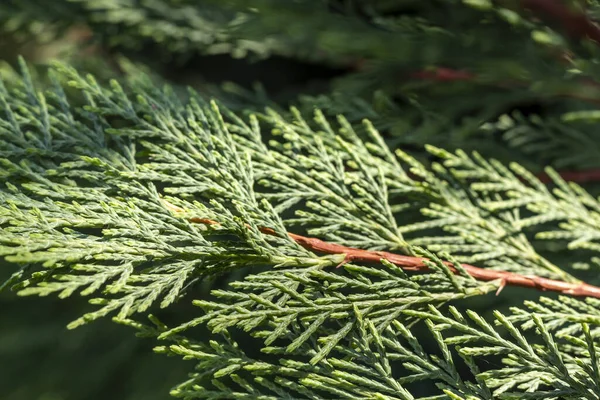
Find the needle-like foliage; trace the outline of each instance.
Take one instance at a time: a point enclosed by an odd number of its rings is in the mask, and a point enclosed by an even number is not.
[[[13,291],[20,296],[54,296],[67,302],[81,296],[89,301],[86,311],[74,313],[69,328],[91,328],[107,317],[149,339],[157,353],[192,361],[190,374],[173,387],[170,395],[186,399],[600,399],[600,290],[594,273],[600,264],[600,201],[592,192],[549,166],[540,175],[541,163],[553,163],[557,169],[598,166],[598,147],[595,138],[598,48],[597,2],[511,1],[466,0],[420,1],[257,0],[249,7],[246,1],[139,0],[53,0],[54,8],[38,0],[8,1],[0,3],[0,28],[23,39],[51,40],[74,30],[83,37],[75,47],[107,61],[92,75],[79,60],[31,69],[22,58],[17,73],[0,64],[0,257],[9,277],[0,283],[0,291]],[[139,60],[148,51],[157,70],[168,57],[205,61],[216,54],[257,60],[273,58],[323,64],[339,75],[322,88],[285,96],[291,107],[259,90],[253,93],[230,83],[223,90],[193,81],[189,90],[112,54],[124,50]],[[522,112],[531,101],[544,112]]]
[[[95,309],[71,323],[71,328],[107,315],[171,343],[157,350],[199,361],[198,373],[172,391],[174,395],[189,398],[373,398],[412,398],[409,387],[415,382],[432,381],[445,396],[489,398],[522,390],[540,397],[596,398],[596,322],[595,302],[543,300],[514,311],[514,316],[495,315],[509,335],[504,336],[474,312],[464,318],[454,307],[446,311],[443,304],[496,290],[502,282],[480,283],[460,267],[460,261],[577,283],[568,270],[559,268],[536,251],[525,229],[558,221],[561,234],[546,229],[537,236],[571,240],[569,247],[593,249],[597,201],[578,186],[566,184],[557,176],[554,194],[519,165],[506,167],[496,161],[429,148],[442,162],[429,168],[399,150],[394,155],[368,121],[361,135],[341,116],[334,124],[318,111],[313,123],[294,110],[292,121],[271,110],[245,119],[205,101],[192,91],[184,100],[139,75],[122,85],[114,81],[104,84],[59,64],[53,69],[49,90],[38,92],[23,65],[23,81],[2,88],[2,223],[0,251],[7,261],[21,266],[8,283],[24,295],[90,296]],[[213,299],[195,301],[202,314],[175,327],[144,327],[130,318],[156,306],[169,307],[206,276],[261,266],[267,270],[253,272],[231,283],[230,289],[213,291]],[[322,255],[300,245],[289,232],[305,230],[311,235],[356,248],[390,250],[425,257],[431,273],[410,275],[386,260],[371,266],[345,262],[345,253]],[[410,329],[418,319],[425,319],[442,355],[426,352]],[[502,367],[481,372],[477,359],[490,355],[506,356]],[[255,354],[229,336],[234,330],[249,336],[262,352]],[[524,329],[536,326],[541,342],[535,346],[513,325],[525,321]],[[214,336],[210,343],[192,337],[197,326],[205,326]],[[457,276],[431,251],[436,251],[459,267]],[[472,378],[458,372],[456,356],[467,364]]]

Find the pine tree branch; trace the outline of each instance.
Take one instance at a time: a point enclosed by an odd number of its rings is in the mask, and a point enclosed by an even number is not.
[[[456,265],[447,261],[443,263],[455,274],[460,274],[465,271],[474,278],[481,281],[500,281],[500,286],[497,294],[506,286],[512,286],[537,289],[543,291],[550,291],[580,297],[589,297],[600,298],[600,288],[583,282],[572,283],[530,275],[525,275],[506,271],[486,269],[467,264]],[[403,255],[382,251],[370,251],[341,245],[324,241],[317,238],[303,236],[289,232],[288,236],[301,246],[309,250],[329,254],[345,254],[345,258],[342,264],[350,262],[379,263],[384,259],[406,271],[425,272],[430,270],[427,258]],[[191,222],[217,226],[218,222],[209,219],[192,217],[187,220]],[[278,235],[273,229],[266,227],[259,227],[260,231],[268,235]],[[184,211],[181,209],[165,201],[168,208],[174,211]]]

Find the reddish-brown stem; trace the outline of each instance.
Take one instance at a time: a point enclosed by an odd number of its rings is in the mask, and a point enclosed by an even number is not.
[[[465,271],[474,278],[481,281],[492,281],[499,280],[502,286],[515,286],[529,288],[533,288],[544,291],[551,291],[576,296],[600,298],[600,287],[593,286],[586,283],[572,283],[535,276],[528,276],[511,272],[486,269],[467,264],[461,264]],[[329,254],[346,254],[346,262],[380,263],[384,259],[401,268],[408,271],[429,271],[426,258],[402,255],[381,251],[370,251],[349,247],[291,233],[287,233],[293,240],[302,246],[313,251]],[[451,262],[443,262],[454,274],[460,273]],[[264,228],[263,233],[274,234],[272,230]]]
[[[559,174],[564,180],[578,183],[595,182],[600,182],[600,169],[588,169],[590,170],[572,171],[558,171]],[[537,177],[541,182],[546,183],[551,183],[552,179],[545,173],[537,174]]]
[[[469,71],[453,69],[444,67],[439,67],[434,69],[414,72],[409,75],[410,78],[419,80],[443,83],[452,82],[475,82],[479,76]],[[600,104],[600,84],[590,80],[585,80],[580,83],[586,86],[593,86],[598,88],[598,96],[592,96],[584,95],[575,91],[569,92],[555,93],[554,96],[564,98],[569,98],[595,104]],[[479,82],[483,84],[499,88],[518,88],[527,89],[529,84],[526,82],[514,80],[502,82]]]
[[[410,75],[412,78],[424,80],[429,80],[441,82],[466,81],[470,81],[476,78],[476,75],[470,72],[466,71],[442,67],[439,67],[433,70],[418,71]]]
[[[583,282],[577,283],[572,283],[530,275],[525,275],[509,272],[481,268],[467,264],[461,264],[465,271],[474,278],[481,281],[500,281],[500,289],[506,286],[513,286],[538,289],[536,290],[557,292],[573,296],[600,298],[600,288]],[[427,272],[429,268],[426,263],[426,258],[402,255],[383,251],[369,251],[328,242],[315,238],[307,237],[288,232],[288,236],[301,246],[315,252],[329,254],[345,254],[344,262],[379,263],[384,259],[406,271],[416,271]],[[195,218],[189,218],[191,222],[213,225],[219,224],[209,219]],[[268,235],[277,235],[273,228],[261,227],[260,231]],[[459,270],[450,262],[443,262],[454,274],[459,274]],[[169,208],[177,210],[175,206],[168,204]]]

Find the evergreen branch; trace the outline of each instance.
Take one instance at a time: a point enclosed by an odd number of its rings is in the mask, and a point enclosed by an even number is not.
[[[595,110],[567,112],[556,117],[542,117],[537,114],[526,116],[517,111],[502,115],[493,122],[488,122],[480,127],[480,131],[487,137],[492,137],[498,134],[502,136],[511,149],[522,152],[529,157],[533,156],[545,160],[547,164],[553,165],[564,180],[575,182],[591,182],[600,179],[600,175],[597,171],[600,154],[600,145],[596,139],[595,118]],[[537,178],[544,183],[552,183],[550,177],[543,172],[535,174]]]
[[[432,382],[440,391],[462,398],[522,398],[524,392],[535,398],[598,399],[596,350],[598,337],[591,326],[600,324],[592,305],[587,305],[588,313],[595,313],[595,318],[578,318],[576,313],[572,316],[586,340],[556,332],[552,321],[538,306],[530,312],[521,311],[512,316],[495,313],[497,329],[475,312],[469,310],[466,317],[452,306],[447,313],[436,303],[442,299],[457,299],[456,294],[439,292],[430,297],[410,280],[394,279],[395,271],[388,268],[369,268],[354,266],[347,271],[357,274],[345,281],[343,276],[313,270],[300,276],[290,269],[282,274],[267,272],[233,283],[234,291],[213,291],[219,302],[196,301],[206,314],[191,322],[170,330],[158,323],[159,329],[150,328],[129,320],[116,321],[136,328],[146,335],[168,340],[174,344],[156,348],[159,353],[176,354],[199,362],[191,379],[179,385],[173,394],[179,397],[196,396],[200,398],[246,398],[265,388],[264,381],[275,383],[266,387],[279,395],[292,392],[300,398],[316,398],[324,390],[323,398],[368,398],[374,389],[388,398],[402,398],[406,384],[413,382]],[[251,333],[251,337],[265,341],[260,353],[277,356],[277,362],[267,356],[248,356],[239,345],[232,343],[229,329],[236,327]],[[425,321],[441,352],[442,358],[421,346],[422,336],[416,337],[401,321],[402,317],[417,318]],[[182,336],[182,332],[198,324],[205,324],[217,336],[209,347]],[[528,338],[513,325],[513,316],[537,329],[539,344]],[[458,373],[451,347],[455,348],[478,383],[466,382],[465,373]],[[491,355],[504,356],[501,367],[492,366],[482,373],[475,361]],[[351,282],[361,294],[338,290]],[[305,288],[288,287],[291,276]],[[232,383],[227,383],[230,372],[235,374],[233,386],[242,392],[232,391]],[[285,294],[278,299],[273,288],[282,289]],[[395,298],[386,300],[383,292],[396,293]],[[418,310],[426,301],[428,309]],[[583,302],[569,298],[570,304]],[[505,330],[509,335],[502,335],[500,329]],[[280,393],[279,385],[287,389]]]
[[[568,240],[568,249],[585,249],[600,252],[600,204],[595,198],[574,182],[565,182],[552,168],[545,168],[557,188],[551,190],[546,187],[528,171],[513,163],[507,168],[494,160],[488,161],[475,154],[471,157],[459,150],[454,154],[446,151],[429,147],[430,151],[444,160],[444,164],[452,170],[452,175],[469,186],[476,192],[486,196],[481,206],[493,212],[505,212],[520,213],[521,209],[535,214],[519,220],[516,225],[520,231],[536,226],[541,226],[552,221],[560,221],[559,230],[545,230],[536,234],[537,239]]]
[[[598,328],[600,325],[600,311],[597,301],[589,298],[584,301],[564,296],[561,296],[557,299],[542,297],[537,302],[529,301],[524,301],[524,307],[511,307],[512,315],[508,318],[513,322],[521,324],[522,329],[527,330],[535,328],[535,325],[531,319],[531,314],[534,313],[545,323],[550,331],[556,332],[556,335],[560,337],[567,335],[573,336],[582,333],[582,328],[581,324],[584,323],[597,327],[591,332],[596,340],[600,332]]]
[[[432,70],[419,71],[411,74],[410,75],[411,78],[419,79],[430,80],[441,82],[471,81],[476,78],[476,75],[470,72],[462,70],[443,67],[439,67]]]
[[[347,164],[351,173],[357,164],[367,166],[372,173],[382,173],[391,197],[401,202],[393,208],[395,216],[401,220],[415,207],[419,208],[427,220],[414,223],[406,223],[397,230],[403,235],[421,232],[417,238],[406,241],[412,245],[425,246],[431,250],[451,253],[468,263],[484,263],[495,269],[508,270],[527,275],[537,275],[574,283],[578,280],[537,253],[525,235],[518,233],[521,228],[519,215],[514,213],[490,213],[484,205],[489,201],[486,194],[474,192],[452,176],[451,172],[436,164],[429,168],[397,149],[395,157],[369,122],[364,122],[367,138],[362,138],[344,118],[337,118],[340,124],[339,135],[319,111],[315,117],[318,128],[314,129],[296,112],[296,124],[291,124],[279,115],[272,112],[263,117],[271,124],[282,130],[289,136],[288,140],[307,139],[317,137],[342,157],[347,157],[350,153],[355,161]],[[339,225],[333,222],[341,217],[336,209],[331,209],[334,220],[326,219],[316,213],[300,221],[305,223],[327,223],[338,229]],[[326,235],[324,239],[353,247],[366,248],[359,244],[350,243],[337,235]],[[444,237],[428,236],[428,231],[437,228],[446,232]],[[371,233],[369,226],[362,225],[357,233],[362,236]],[[238,122],[236,132],[245,137],[251,135],[239,129]],[[394,241],[388,241],[385,250],[393,250]],[[475,176],[487,173],[484,167],[479,171],[474,171]],[[320,235],[320,230],[308,230],[309,235]],[[291,156],[289,162],[296,162]]]
[[[438,357],[427,353],[409,329],[397,320],[381,331],[376,328],[374,322],[358,306],[354,306],[347,315],[351,321],[345,320],[340,325],[351,328],[345,337],[336,337],[336,332],[321,328],[328,335],[318,340],[305,339],[290,350],[277,344],[267,345],[260,350],[268,356],[247,354],[227,330],[215,331],[209,346],[181,335],[164,335],[168,328],[154,317],[149,318],[155,326],[149,326],[127,319],[115,319],[119,323],[138,329],[140,336],[168,339],[167,344],[156,347],[155,352],[170,355],[176,355],[198,363],[194,372],[188,380],[176,386],[171,394],[180,398],[232,399],[325,399],[332,398],[349,399],[362,398],[413,399],[406,386],[412,383],[433,381],[439,390],[485,399],[492,399],[489,389],[477,378],[479,386],[467,381],[459,375],[451,355],[442,360]],[[302,339],[295,327],[301,323],[292,323],[285,335],[285,340]],[[327,347],[330,351],[317,363],[306,362],[306,357],[317,354]],[[402,363],[406,373],[399,377],[395,376],[398,362]],[[480,371],[474,363],[469,363],[469,368],[474,375]],[[266,332],[257,332],[257,337],[263,338]]]
[[[17,275],[22,293],[44,295],[101,292],[101,298],[92,301],[102,307],[76,321],[72,327],[114,312],[121,321],[158,303],[165,307],[178,300],[190,283],[209,275],[251,266],[263,266],[265,270],[232,283],[233,290],[213,291],[218,301],[196,301],[206,314],[158,335],[164,339],[202,323],[215,333],[241,328],[266,344],[262,351],[281,357],[281,365],[246,357],[242,353],[217,350],[226,338],[200,351],[183,340],[163,351],[198,360],[207,369],[180,386],[181,397],[247,397],[298,392],[352,398],[383,394],[398,399],[406,383],[434,379],[443,392],[491,398],[482,380],[477,386],[460,380],[447,345],[439,342],[444,358],[429,356],[401,323],[413,321],[407,310],[421,312],[429,303],[439,307],[448,302],[484,294],[510,284],[582,296],[600,291],[585,285],[538,254],[518,228],[523,220],[512,209],[514,202],[493,210],[494,193],[511,192],[526,176],[530,188],[521,189],[517,204],[527,203],[533,194],[556,204],[546,187],[515,166],[521,178],[507,174],[501,164],[478,159],[478,163],[431,148],[432,153],[446,159],[446,169],[441,165],[425,166],[400,151],[395,155],[372,126],[365,121],[366,137],[340,116],[337,129],[318,111],[312,123],[294,111],[294,122],[271,110],[245,121],[233,113],[202,101],[195,92],[184,100],[138,76],[125,88],[115,81],[106,86],[61,65],[58,72],[85,96],[85,113],[72,114],[61,90],[42,98],[26,78],[23,88],[1,90],[4,146],[2,173],[16,183],[0,190],[6,205],[0,208],[0,249],[9,261],[41,268],[41,273]],[[449,262],[410,244],[420,242],[431,250],[463,253],[494,268],[478,268],[446,257]],[[462,356],[468,364],[471,357],[514,349],[514,344],[498,342]],[[320,239],[290,233],[289,225],[309,225]],[[219,380],[231,376],[246,392],[229,391]],[[397,379],[391,371],[393,360],[400,360],[409,373]],[[82,125],[78,136],[66,137],[56,126],[74,126]],[[411,239],[403,235],[432,229],[444,230],[442,236],[419,235]],[[41,116],[28,135],[23,134],[28,114]],[[408,210],[423,209],[423,219],[404,221]],[[273,129],[272,140],[263,140],[261,121]],[[122,145],[95,151],[106,139]],[[27,164],[19,160],[24,151],[37,154]],[[82,147],[83,158],[73,152],[73,140]],[[236,373],[243,370],[255,379],[252,384]],[[476,178],[493,188],[468,185]],[[551,370],[546,375],[563,379],[564,373]],[[592,209],[600,206],[578,192]],[[199,382],[213,377],[212,390]],[[410,255],[391,254],[390,249],[400,249]],[[431,273],[407,275],[404,270]],[[89,130],[98,121],[103,129]],[[59,118],[45,118],[47,110]],[[479,377],[475,363],[468,366]],[[572,214],[577,221],[585,214]]]
[[[440,346],[454,346],[461,355],[475,358],[492,355],[507,355],[503,362],[506,367],[485,371],[478,376],[491,388],[496,388],[493,394],[494,398],[529,398],[526,394],[507,392],[516,387],[526,392],[534,392],[533,398],[600,399],[600,389],[597,385],[596,345],[591,339],[588,325],[581,326],[587,340],[580,340],[570,337],[563,338],[563,343],[570,339],[572,346],[578,349],[578,355],[573,356],[563,351],[557,337],[553,336],[542,319],[535,314],[528,315],[542,343],[534,344],[527,340],[508,318],[498,311],[494,312],[495,322],[509,333],[508,337],[502,337],[494,327],[473,311],[467,310],[467,318],[454,307],[450,306],[450,318],[431,306],[427,312],[406,310],[405,314],[425,320]],[[460,333],[444,337],[444,332],[450,330]],[[552,390],[540,390],[542,385]]]
[[[202,316],[171,329],[162,329],[153,336],[177,342],[175,346],[161,347],[159,351],[199,360],[198,373],[181,387],[188,390],[177,394],[184,397],[193,393],[202,398],[224,394],[225,385],[215,385],[215,380],[226,380],[228,375],[217,371],[233,370],[251,379],[242,389],[250,391],[261,387],[265,379],[281,384],[280,377],[286,377],[286,393],[297,393],[298,398],[374,398],[373,389],[391,399],[404,398],[404,385],[414,382],[433,380],[441,390],[451,389],[460,393],[482,394],[486,391],[462,380],[451,360],[441,364],[436,356],[427,354],[403,322],[402,311],[408,309],[425,309],[433,303],[438,307],[449,301],[485,294],[495,289],[496,285],[480,284],[466,276],[453,276],[442,272],[443,264],[434,255],[430,255],[434,264],[440,266],[439,270],[430,274],[408,276],[402,270],[384,260],[383,264],[370,267],[348,264],[336,271],[327,271],[322,268],[271,270],[249,276],[231,284],[231,290],[214,290],[215,301],[198,300],[193,303],[204,311]],[[230,359],[231,352],[222,353],[222,346],[229,344],[229,333],[238,329],[248,332],[255,340],[265,343],[260,352],[268,356],[246,357],[237,345],[233,347],[238,355]],[[211,344],[212,349],[194,352],[195,345],[181,333],[199,325],[205,325],[216,335],[226,335]],[[405,371],[400,377],[396,374],[394,361],[402,362]],[[208,383],[217,387],[214,392],[206,391]],[[307,396],[306,388],[319,393]],[[276,363],[269,355],[278,357]]]
[[[546,95],[596,100],[598,85],[579,76],[597,77],[599,29],[584,12],[551,0],[446,0],[439,9],[419,0],[255,0],[250,8],[245,0],[55,0],[62,8],[39,8],[43,0],[6,0],[0,6],[0,29],[19,26],[67,28],[76,20],[88,24],[94,37],[126,50],[153,43],[170,53],[275,54],[339,66],[363,58],[366,68],[340,77],[342,103],[326,105],[332,114],[352,113],[350,118],[327,119],[316,102],[306,101],[315,118],[307,121],[300,111],[266,111],[244,117],[197,95],[158,85],[144,75],[125,69],[123,81],[102,82],[61,64],[53,68],[47,90],[39,91],[26,68],[0,83],[0,258],[17,268],[0,288],[11,287],[21,295],[94,296],[95,309],[73,322],[70,328],[106,316],[164,342],[155,351],[196,362],[195,370],[170,393],[184,399],[328,399],[413,400],[424,386],[429,400],[530,399],[600,400],[600,288],[578,279],[577,249],[600,252],[600,200],[548,168],[553,188],[519,164],[507,164],[472,153],[427,147],[429,162],[419,162],[382,137],[371,122],[354,123],[372,115],[358,97],[379,88],[392,117],[403,121],[402,134],[416,123],[404,113],[401,99],[408,99],[428,129],[412,131],[404,144],[449,140],[478,128],[521,100]],[[529,131],[503,117],[481,129],[492,148],[489,132],[502,134],[510,145],[538,155],[546,151],[559,168],[592,168],[600,150],[592,134],[600,112],[582,109],[582,102],[554,102],[564,118],[549,118]],[[469,310],[464,315],[450,303],[480,299],[509,285],[568,295],[527,302],[508,316],[494,309],[494,321]],[[170,329],[151,316],[152,328],[129,319],[154,307],[168,308],[181,323]],[[502,5],[511,4],[562,24],[564,39],[534,16],[531,21]],[[213,289],[208,299],[195,285],[225,274],[230,285]],[[174,304],[193,291],[200,316]],[[590,40],[570,41],[568,63],[556,63],[556,56],[563,57],[567,36]],[[418,71],[411,82],[398,82],[398,70]],[[585,120],[590,132],[564,123]],[[468,65],[469,71],[428,67]],[[36,12],[27,19],[15,14],[29,8]],[[559,135],[562,139],[540,145],[541,140]],[[555,240],[550,246],[534,238]],[[501,34],[507,46],[496,46]],[[421,322],[431,333],[418,331]],[[553,123],[556,130],[540,133]]]
[[[567,282],[545,278],[533,275],[524,275],[507,271],[485,269],[467,264],[458,264],[444,260],[443,264],[454,274],[466,274],[478,280],[486,282],[491,281],[500,281],[499,293],[506,286],[533,288],[539,290],[556,292],[578,297],[587,297],[600,298],[600,288],[583,282],[575,283]],[[426,258],[402,255],[381,251],[373,251],[358,249],[324,241],[317,238],[308,237],[288,232],[289,237],[303,247],[314,252],[329,254],[343,254],[345,257],[341,265],[348,262],[371,263],[379,263],[385,260],[407,271],[414,271],[425,272],[431,270],[432,261]],[[199,218],[189,218],[190,222],[212,225],[219,224],[215,221]],[[267,227],[259,227],[260,231],[268,235],[278,235],[275,231]],[[176,211],[184,211],[177,208],[169,207]]]
[[[13,262],[73,267],[73,273],[53,276],[58,282],[41,282],[38,286],[23,289],[25,294],[72,293],[80,287],[86,294],[102,287],[112,280],[145,284],[135,289],[130,285],[105,286],[111,294],[118,289],[126,296],[105,305],[104,313],[121,308],[125,314],[144,309],[161,293],[167,293],[170,302],[191,275],[216,272],[253,263],[272,265],[336,265],[332,259],[316,260],[310,253],[298,251],[300,242],[317,249],[328,244],[303,237],[295,240],[287,234],[286,224],[317,225],[313,232],[343,246],[329,251],[350,255],[348,261],[379,262],[386,253],[377,251],[397,249],[411,252],[402,234],[440,227],[451,234],[443,238],[421,236],[409,242],[424,244],[434,250],[474,254],[472,260],[487,261],[495,269],[472,269],[473,275],[481,279],[584,296],[594,291],[535,252],[525,236],[511,234],[517,222],[514,216],[488,213],[489,199],[458,184],[447,185],[453,179],[439,166],[432,171],[400,151],[396,158],[373,127],[366,122],[368,140],[362,139],[342,117],[338,134],[320,112],[316,113],[319,134],[297,112],[294,124],[271,110],[262,116],[284,140],[263,142],[257,117],[250,118],[249,124],[226,110],[227,123],[214,104],[203,108],[195,93],[186,106],[168,91],[157,90],[152,83],[136,78],[137,103],[114,81],[108,90],[89,77],[83,78],[70,68],[59,67],[60,72],[89,98],[83,122],[102,121],[111,140],[129,140],[143,150],[141,160],[125,146],[121,150],[130,162],[111,165],[107,160],[117,159],[118,151],[90,152],[96,142],[106,140],[104,130],[89,132],[95,141],[80,152],[92,156],[77,160],[70,145],[57,154],[72,161],[57,167],[42,155],[29,167],[18,164],[17,153],[9,153],[4,174],[25,180],[23,190],[8,185],[4,197],[15,206],[0,209],[4,222],[20,226],[4,228],[6,245],[0,247]],[[207,238],[220,236],[218,230],[202,233],[164,216],[166,207],[158,188],[193,217],[199,215],[224,225],[224,232],[241,239],[222,248]],[[5,105],[7,147],[44,148],[63,132],[47,128],[48,122],[38,125],[39,137],[30,142],[23,138],[19,121],[24,118]],[[18,113],[44,115],[45,105],[27,83],[25,96],[3,90],[2,97],[19,99]],[[398,227],[398,212],[424,207],[428,220]],[[144,266],[148,257],[164,262],[153,276],[131,274],[131,263]],[[389,259],[415,271],[429,267],[424,260],[389,254]],[[101,271],[90,261],[108,246],[112,255]],[[279,242],[266,241],[259,229],[277,229]],[[104,119],[117,116],[128,123],[117,130]],[[46,233],[38,241],[23,242],[23,232],[33,239],[36,228]],[[77,231],[82,227],[98,229],[97,235],[81,236]],[[281,213],[296,204],[296,218],[282,218]],[[391,208],[390,196],[402,196],[401,208]],[[192,256],[181,240],[197,245],[198,254]],[[92,187],[78,187],[66,178],[76,178]],[[141,302],[130,305],[129,295],[135,290]],[[60,90],[51,96],[65,110]],[[38,217],[36,225],[30,224],[27,209]],[[166,240],[143,232],[163,231]],[[475,168],[474,175],[490,174],[485,168]],[[401,163],[405,163],[417,178],[409,177]],[[513,181],[503,181],[501,188],[513,188]],[[155,279],[161,281],[159,292],[151,287]],[[66,231],[68,240],[50,240],[55,234],[64,237]],[[162,273],[179,270],[179,278]],[[459,267],[444,264],[452,274]],[[183,260],[189,268],[173,267]],[[238,260],[230,259],[232,252],[239,252]],[[123,262],[120,271],[110,264]],[[99,279],[79,277],[86,273]],[[75,253],[69,251],[74,247],[82,249]],[[206,203],[191,202],[195,197]],[[143,221],[144,212],[152,216]],[[67,203],[76,200],[84,205]]]

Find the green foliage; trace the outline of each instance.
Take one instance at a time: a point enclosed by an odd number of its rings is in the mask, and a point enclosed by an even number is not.
[[[293,95],[308,113],[316,106],[329,115],[343,114],[352,124],[368,117],[378,129],[384,129],[394,136],[394,145],[425,144],[476,150],[489,154],[497,154],[500,140],[506,159],[515,159],[516,143],[523,162],[529,162],[529,154],[535,154],[537,162],[527,165],[533,170],[546,163],[562,163],[574,168],[598,167],[595,146],[578,147],[584,156],[565,160],[563,135],[558,136],[549,129],[532,124],[526,137],[516,142],[514,131],[502,136],[503,128],[490,138],[490,132],[478,128],[523,104],[542,103],[555,113],[567,114],[583,108],[581,99],[598,99],[598,91],[585,85],[582,75],[597,76],[594,64],[588,61],[597,55],[592,47],[571,40],[558,29],[523,15],[518,6],[452,0],[436,1],[434,5],[416,1],[370,1],[306,0],[291,2],[272,0],[254,2],[250,8],[247,1],[227,0],[197,2],[177,0],[128,1],[52,0],[52,7],[45,7],[37,0],[4,1],[0,8],[0,24],[5,30],[23,35],[26,24],[34,37],[54,37],[52,33],[85,28],[84,36],[91,36],[90,42],[126,52],[152,64],[175,57],[182,62],[194,56],[227,54],[233,57],[260,60],[274,57],[330,66],[344,72],[315,94],[305,89]],[[470,77],[456,79],[415,79],[415,74],[434,74],[438,67],[453,68]],[[597,139],[593,129],[578,125],[568,130],[579,139],[568,143],[595,143]],[[557,62],[562,51],[568,54],[569,62]],[[593,115],[579,116],[584,121],[593,120]],[[502,46],[497,45],[497,37],[502,37]],[[521,141],[534,144],[522,146]],[[242,108],[251,106],[245,101]]]
[[[292,108],[260,91],[255,93],[230,84],[221,90],[184,88],[124,60],[106,56],[109,67],[96,74],[64,62],[31,71],[21,58],[18,74],[2,66],[0,85],[0,252],[8,277],[0,286],[24,296],[84,297],[89,306],[76,305],[69,328],[90,329],[107,316],[155,344],[155,352],[194,362],[193,371],[170,391],[173,396],[186,399],[296,399],[300,398],[435,399],[600,399],[600,302],[566,296],[505,300],[485,310],[488,296],[509,291],[505,281],[477,281],[460,263],[498,271],[558,280],[574,286],[595,278],[600,248],[600,199],[547,166],[548,185],[532,172],[551,162],[558,168],[594,167],[597,163],[596,111],[582,102],[596,102],[596,50],[591,43],[528,13],[510,2],[440,0],[435,6],[417,1],[255,1],[251,7],[238,0],[194,2],[183,0],[123,1],[54,0],[57,9],[27,0],[0,4],[0,23],[5,31],[47,40],[83,24],[98,48],[125,51],[136,60],[148,48],[157,50],[153,66],[159,65],[160,55],[191,57],[223,54],[238,57],[283,58],[323,64],[343,71],[321,91],[294,92]],[[427,271],[402,270],[377,251],[387,251],[424,260]],[[370,251],[383,257],[368,262],[347,257],[342,246]],[[520,105],[536,101],[542,112],[523,115]],[[339,245],[333,253],[322,241]],[[507,46],[493,46],[501,35]],[[297,234],[321,239],[316,243]]]
[[[557,180],[560,189],[553,196],[541,183],[515,164],[511,171],[499,163],[431,147],[431,152],[445,161],[429,169],[399,150],[397,159],[368,122],[364,139],[341,117],[338,133],[318,111],[314,128],[297,113],[293,124],[272,111],[245,121],[226,111],[226,120],[214,104],[205,104],[194,91],[182,103],[169,89],[159,90],[139,75],[125,89],[114,80],[107,87],[58,64],[51,87],[45,95],[36,92],[26,72],[21,86],[3,90],[3,175],[11,180],[3,191],[1,251],[7,261],[25,266],[13,277],[21,295],[100,295],[89,301],[98,307],[69,325],[75,327],[111,313],[123,323],[137,325],[127,318],[150,309],[154,303],[167,308],[203,276],[260,264],[271,268],[232,283],[231,290],[213,290],[215,300],[195,302],[205,313],[175,329],[154,332],[162,339],[176,340],[175,345],[160,349],[200,360],[198,376],[174,390],[175,395],[201,397],[242,395],[226,384],[212,383],[213,387],[196,386],[211,376],[217,380],[241,369],[257,376],[251,381],[237,374],[230,377],[250,395],[282,395],[286,389],[303,396],[371,397],[380,394],[411,398],[403,383],[434,379],[440,389],[462,395],[489,394],[485,385],[507,389],[520,383],[520,370],[507,360],[512,369],[481,375],[469,357],[518,351],[539,369],[545,364],[513,332],[515,343],[501,339],[475,314],[471,315],[488,336],[480,336],[456,312],[454,324],[438,312],[431,314],[426,307],[488,292],[498,286],[479,284],[469,276],[453,276],[441,262],[430,265],[436,273],[410,276],[389,263],[375,268],[346,263],[342,269],[329,269],[341,263],[344,256],[318,256],[300,247],[286,234],[288,227],[308,227],[308,233],[356,247],[397,250],[437,257],[412,246],[416,243],[457,255],[459,260],[571,280],[575,279],[536,252],[522,231],[539,223],[565,219],[574,228],[587,223],[588,230],[570,229],[568,237],[591,248],[592,216],[599,204],[581,188]],[[471,336],[447,339],[454,345],[483,341],[490,346],[462,352],[482,387],[456,380],[458,374],[438,327],[430,326],[445,356],[415,367],[413,359],[425,356],[401,321],[410,324],[414,317],[425,318]],[[196,348],[178,335],[196,325],[205,326],[216,335],[239,329],[264,342],[263,353],[280,357],[279,363],[263,365],[260,357],[248,358],[232,341]],[[75,112],[58,82],[66,81],[81,93],[82,112]],[[539,381],[560,391],[565,381],[565,366]],[[403,214],[421,208],[423,216],[418,221],[398,226]],[[413,374],[395,378],[390,362],[398,360]],[[272,127],[273,138],[265,144],[260,123]],[[218,223],[204,226],[185,219],[204,218]],[[521,207],[526,207],[537,215],[520,219]],[[262,234],[261,227],[273,228],[275,236]],[[538,233],[552,239],[565,235]],[[419,237],[408,239],[403,235],[417,232]]]

